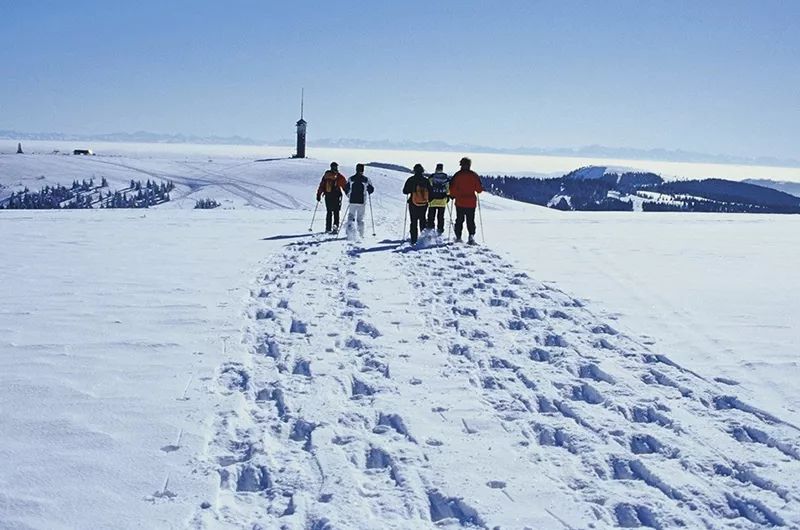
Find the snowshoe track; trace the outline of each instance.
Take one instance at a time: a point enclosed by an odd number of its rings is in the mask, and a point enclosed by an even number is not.
[[[238,357],[219,367],[217,389],[221,403],[202,469],[219,483],[219,494],[209,509],[199,509],[189,524],[193,528],[398,528],[436,528],[446,525],[469,528],[730,528],[797,527],[800,522],[784,515],[787,504],[797,502],[798,492],[789,478],[800,474],[800,437],[795,427],[734,397],[730,387],[708,382],[601,321],[574,298],[528,277],[487,248],[451,245],[414,251],[383,246],[370,250],[321,237],[287,245],[255,284]]]

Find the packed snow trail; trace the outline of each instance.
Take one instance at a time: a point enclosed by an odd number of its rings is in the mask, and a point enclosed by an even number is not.
[[[797,500],[800,489],[800,435],[797,428],[751,406],[615,330],[568,295],[528,277],[487,248],[458,245],[414,249],[390,240],[364,247],[318,235],[298,236],[285,246],[254,285],[241,345],[218,371],[215,384],[221,400],[200,470],[219,485],[217,497],[193,514],[188,526],[197,529],[424,529],[442,527],[532,529],[647,527],[659,529],[799,527]]]

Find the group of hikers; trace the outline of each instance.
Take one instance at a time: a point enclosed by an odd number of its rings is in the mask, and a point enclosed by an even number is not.
[[[475,211],[478,204],[477,194],[484,192],[479,175],[471,169],[471,160],[465,157],[460,160],[460,169],[451,178],[446,174],[442,163],[437,164],[435,172],[427,176],[421,163],[413,167],[413,175],[406,180],[402,192],[407,198],[411,245],[416,244],[423,230],[438,231],[439,236],[445,232],[445,211],[450,200],[455,202],[456,220],[453,228],[457,242],[462,241],[463,226],[466,221],[469,244],[476,244],[475,237],[476,232]],[[343,195],[348,196],[349,204],[346,222],[350,227],[357,227],[359,236],[364,237],[366,204],[374,190],[374,186],[364,174],[365,166],[360,163],[356,165],[356,173],[348,179],[338,171],[338,163],[332,162],[322,178],[315,197],[319,203],[324,195],[326,210],[326,232],[339,232],[339,218]]]

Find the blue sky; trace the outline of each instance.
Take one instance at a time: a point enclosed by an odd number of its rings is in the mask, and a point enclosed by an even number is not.
[[[793,0],[509,0],[219,1],[185,0],[122,2],[78,0],[63,2],[30,0],[4,3],[0,16],[0,48],[3,54],[0,81],[0,129],[40,132],[96,133],[145,131],[207,135],[239,135],[268,140],[293,137],[301,87],[305,88],[309,137],[462,142],[500,147],[573,147],[596,144],[618,147],[682,149],[733,155],[800,157],[800,2]]]

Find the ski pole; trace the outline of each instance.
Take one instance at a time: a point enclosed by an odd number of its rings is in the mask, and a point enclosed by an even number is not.
[[[375,226],[374,219],[374,215],[371,200],[371,194],[368,194],[370,213],[373,231],[372,236],[376,236]]]
[[[401,234],[400,238],[401,242],[404,240],[405,236],[406,225],[406,221],[408,213],[408,203],[404,201],[404,217],[402,227],[403,232]]]
[[[482,241],[484,245],[486,244],[483,225],[482,219],[482,215],[479,197],[476,194],[476,200],[478,208],[479,219],[480,223],[482,239]]]
[[[453,227],[453,223],[452,210],[453,208],[449,201],[448,201],[447,205],[449,221],[448,226],[448,242],[451,238],[451,232]]]
[[[350,207],[349,203],[346,209],[344,217],[341,219],[342,223],[341,221],[338,227],[337,225],[337,230],[335,235],[337,239],[338,238],[342,225],[348,222],[348,216]]]
[[[309,232],[313,231],[313,226],[315,218],[316,213],[319,205],[319,201],[317,201],[315,206],[313,216],[312,214],[312,219],[311,224],[309,228]]]

